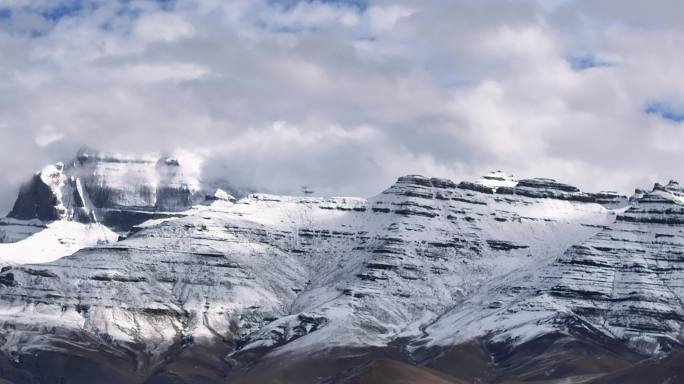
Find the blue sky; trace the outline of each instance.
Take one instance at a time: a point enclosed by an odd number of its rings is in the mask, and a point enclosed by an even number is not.
[[[246,0],[106,1],[0,0],[0,153],[0,210],[7,209],[20,183],[46,163],[67,159],[82,145],[113,151],[139,152],[188,150],[204,158],[203,173],[208,177],[221,177],[239,186],[292,194],[305,184],[324,194],[369,196],[382,190],[402,174],[417,173],[460,180],[474,177],[493,169],[502,169],[522,177],[554,177],[589,190],[616,189],[626,192],[661,180],[684,179],[678,166],[684,157],[684,52],[684,22],[679,2],[667,0],[652,2],[608,0],[510,0],[342,1]]]
[[[84,11],[84,5],[79,1],[72,1],[68,2],[65,2],[61,4],[56,4],[54,7],[43,9],[40,12],[41,16],[48,20],[53,22],[57,22],[62,18],[76,15]]]
[[[645,113],[655,115],[667,120],[669,120],[678,123],[684,121],[684,108],[671,105],[664,102],[651,102],[646,105],[645,110],[644,108]]]
[[[567,58],[570,65],[574,70],[579,71],[590,69],[593,68],[608,67],[614,64],[601,60],[591,55],[581,55],[579,56],[574,56]]]

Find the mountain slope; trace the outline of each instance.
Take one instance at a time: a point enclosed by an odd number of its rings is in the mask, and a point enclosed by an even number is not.
[[[464,332],[466,337],[476,329],[494,341],[508,344],[525,342],[545,334],[557,333],[569,335],[594,334],[607,340],[616,340],[645,355],[659,354],[681,346],[684,308],[682,304],[682,223],[682,189],[675,181],[663,186],[657,183],[651,192],[640,191],[632,197],[631,206],[618,214],[617,221],[586,241],[572,246],[552,263],[537,270],[528,277],[493,286],[468,301],[464,307],[451,311],[426,330],[427,336],[419,345],[449,345],[460,341],[459,333]],[[482,299],[498,301],[497,308],[482,312]]]
[[[254,194],[233,204],[225,199],[192,208],[180,217],[169,217],[136,227],[137,232],[113,245],[85,249],[49,264],[15,266],[0,273],[0,321],[13,331],[2,333],[2,350],[21,366],[28,356],[53,351],[70,355],[69,350],[104,348],[133,359],[139,377],[152,377],[168,363],[168,354],[177,347],[176,362],[214,344],[228,367],[247,367],[258,360],[308,354],[333,347],[346,349],[391,348],[424,339],[431,326],[493,286],[507,284],[553,262],[567,248],[593,236],[616,217],[609,207],[621,204],[618,195],[580,193],[576,188],[547,179],[522,180],[515,186],[495,175],[483,182],[454,182],[417,176],[405,176],[385,192],[368,200],[353,198],[306,198]],[[480,329],[469,329],[457,340],[442,337],[455,344],[485,335]],[[489,312],[501,305],[496,301],[481,301],[480,311]],[[411,348],[399,347],[400,355],[409,358]]]
[[[159,196],[141,204],[139,189],[121,185],[117,204],[76,206],[59,197],[60,218],[46,223],[38,218],[4,220],[16,229],[27,223],[48,227],[36,233],[22,231],[23,240],[1,245],[19,248],[18,260],[30,261],[24,247],[32,243],[48,247],[45,238],[61,226],[73,239],[73,248],[95,241],[67,226],[102,228],[105,242],[51,262],[17,265],[14,256],[0,272],[0,347],[7,360],[0,361],[0,376],[19,382],[88,382],[94,375],[110,382],[273,382],[324,383],[380,382],[399,374],[427,382],[560,382],[591,383],[626,377],[638,367],[663,367],[662,381],[671,380],[679,374],[670,368],[682,348],[681,257],[684,192],[675,182],[638,192],[629,200],[614,193],[589,194],[551,179],[517,179],[497,171],[471,183],[409,175],[372,199],[303,197],[253,194],[236,202],[224,192],[179,205],[175,196],[166,206],[183,212],[160,211]],[[121,227],[97,221],[114,211],[118,217],[145,213]],[[65,170],[53,178],[62,197],[68,188]],[[118,168],[108,178],[130,166],[108,160],[97,166]],[[79,224],[82,207],[95,222]],[[119,241],[112,242],[113,229],[121,230]],[[187,191],[187,182],[179,182],[179,191]]]

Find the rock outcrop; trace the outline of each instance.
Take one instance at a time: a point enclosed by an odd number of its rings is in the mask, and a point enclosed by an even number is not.
[[[175,216],[208,198],[215,198],[202,187],[196,171],[176,159],[159,155],[137,156],[118,155],[82,150],[74,160],[47,166],[37,173],[21,188],[12,210],[6,218],[0,220],[0,262],[10,263],[33,262],[47,262],[72,253],[83,247],[113,242],[120,236],[126,236],[133,227],[149,220]]]
[[[74,160],[66,164],[60,163],[46,167],[39,172],[26,184],[22,187],[13,208],[7,217],[20,220],[30,220],[51,221],[67,219],[84,223],[99,222],[116,229],[123,230],[148,219],[156,212],[175,212],[185,210],[200,202],[205,198],[205,194],[196,175],[189,174],[176,159],[160,156],[130,156],[82,151]]]

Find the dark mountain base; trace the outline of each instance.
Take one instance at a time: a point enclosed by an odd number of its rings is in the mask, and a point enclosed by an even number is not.
[[[309,355],[290,355],[264,356],[265,351],[228,355],[234,346],[230,343],[218,342],[212,345],[177,344],[157,361],[151,361],[137,346],[115,349],[100,344],[97,349],[91,340],[78,340],[84,345],[70,344],[57,345],[62,351],[43,351],[0,359],[0,378],[13,383],[92,383],[95,377],[98,383],[232,383],[240,384],[277,383],[369,384],[414,383],[434,384],[493,383],[511,384],[520,383],[554,384],[567,383],[605,384],[610,383],[675,383],[684,381],[684,351],[674,351],[669,357],[661,359],[645,359],[616,342],[598,344],[604,341],[558,335],[544,336],[515,348],[482,340],[448,348],[434,348],[421,350],[409,355],[403,346],[359,349],[334,349]]]
[[[0,358],[0,377],[12,383],[67,383],[80,384],[93,383],[95,379],[99,383],[132,383],[144,381],[145,373],[138,371],[139,357],[129,352],[114,351],[103,346],[93,349],[84,347],[74,344],[54,345],[60,350],[43,350],[9,357],[5,356]]]

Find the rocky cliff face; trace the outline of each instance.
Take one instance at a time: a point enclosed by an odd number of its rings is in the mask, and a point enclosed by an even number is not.
[[[656,184],[652,191],[634,197],[632,206],[617,216],[616,223],[582,244],[571,247],[542,278],[546,282],[548,294],[562,302],[588,321],[606,330],[609,334],[641,344],[641,348],[654,348],[648,352],[655,352],[659,348],[669,348],[684,341],[681,335],[684,322],[684,309],[682,305],[684,294],[683,254],[684,192],[677,182],[671,182],[664,186]]]
[[[232,344],[231,356],[237,357],[259,352],[281,353],[318,350],[334,346],[347,347],[386,346],[401,339],[415,339],[424,336],[424,328],[498,279],[535,268],[561,255],[565,249],[594,235],[614,219],[609,210],[596,202],[595,197],[549,180],[536,180],[517,186],[461,182],[407,175],[382,194],[370,199],[289,197],[254,194],[233,204],[223,200],[188,211],[183,217],[145,223],[129,238],[113,245],[87,249],[49,264],[16,266],[1,273],[0,302],[8,311],[22,315],[0,318],[22,341],[5,334],[4,352],[20,357],[37,344],[65,339],[72,331],[84,332],[123,349],[145,344],[147,353],[159,354],[176,342],[224,340]],[[138,194],[118,206],[152,206],[147,194]],[[55,326],[62,330],[46,339],[45,326]]]
[[[203,201],[207,197],[199,182],[197,172],[183,162],[172,158],[154,155],[144,156],[117,155],[82,150],[73,161],[47,166],[33,176],[21,189],[12,210],[6,218],[0,220],[0,262],[40,262],[51,261],[74,252],[83,247],[116,241],[119,235],[124,235],[134,226],[150,219],[173,215]]]
[[[551,262],[503,284],[494,285],[472,298],[460,309],[451,311],[426,330],[426,342],[447,345],[465,340],[476,330],[487,335],[492,341],[520,344],[549,333],[558,333],[574,335],[590,332],[608,339],[617,340],[646,355],[665,353],[680,347],[683,341],[684,309],[682,303],[682,248],[684,244],[682,236],[683,191],[679,184],[672,181],[666,185],[656,184],[651,191],[639,190],[630,200],[630,206],[615,211],[616,221],[587,240],[573,245]],[[484,300],[497,302],[488,310],[482,311]]]
[[[43,221],[50,221],[68,219],[84,223],[101,222],[112,227],[126,228],[150,218],[150,212],[180,211],[185,210],[202,201],[205,196],[196,175],[189,174],[175,158],[152,156],[133,157],[94,152],[90,153],[82,151],[76,159],[66,164],[60,163],[46,167],[35,175],[21,190],[12,210],[8,217],[21,220],[37,219]]]
[[[488,381],[568,378],[567,362],[598,357],[611,364],[592,364],[586,373],[607,372],[623,363],[677,348],[681,344],[680,231],[684,191],[674,182],[638,193],[629,200],[613,192],[587,193],[550,179],[517,179],[499,172],[468,183],[412,175],[403,177],[387,190],[371,199],[295,197],[254,194],[235,202],[220,192],[209,203],[194,206],[180,215],[157,217],[131,227],[132,235],[116,243],[88,248],[50,263],[17,265],[4,268],[0,274],[0,349],[13,360],[14,378],[46,378],[29,373],[39,355],[58,354],[61,362],[79,356],[100,371],[117,362],[116,372],[126,372],[126,381],[163,380],[180,377],[185,358],[198,365],[198,354],[221,357],[210,364],[213,374],[226,375],[239,382],[252,373],[256,383],[275,379],[264,375],[283,361],[293,365],[321,358],[321,371],[310,376],[330,375],[331,383],[341,367],[322,369],[332,361],[349,361],[349,376],[355,374],[352,356],[386,356],[437,367],[460,350],[458,359],[479,357]],[[170,194],[144,191],[108,182],[108,198],[85,193],[96,217],[104,210],[131,209],[149,212],[160,208],[160,196],[174,208],[186,205],[182,186]],[[112,356],[113,361],[100,362],[86,352],[95,349]],[[84,177],[83,185],[101,185]],[[580,355],[562,355],[570,347]],[[559,350],[546,356],[538,350]]]

